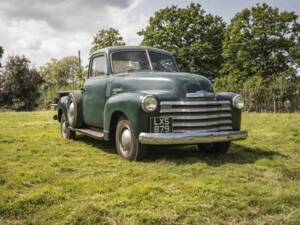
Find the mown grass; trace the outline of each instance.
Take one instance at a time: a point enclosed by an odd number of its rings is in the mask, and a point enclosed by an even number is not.
[[[204,154],[193,146],[185,147],[155,148],[144,162],[129,162],[121,160],[114,152],[114,147],[109,143],[95,141],[87,137],[79,136],[76,142],[60,139],[58,123],[52,120],[53,112],[15,113],[0,113],[0,224],[202,224],[300,224],[300,114],[244,114],[243,123],[244,128],[249,130],[250,136],[247,140],[235,143],[227,155],[219,156]]]

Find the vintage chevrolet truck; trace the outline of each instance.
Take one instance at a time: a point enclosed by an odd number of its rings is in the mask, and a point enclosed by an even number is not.
[[[110,47],[99,50],[92,54],[90,58],[88,76],[81,90],[72,91],[66,96],[61,97],[58,104],[57,118],[61,125],[61,137],[69,139],[74,139],[77,132],[97,139],[115,142],[117,151],[121,158],[128,160],[137,160],[142,159],[149,145],[171,145],[196,144],[201,148],[214,153],[226,153],[230,146],[231,141],[247,139],[247,131],[241,131],[241,111],[244,105],[244,101],[241,95],[229,92],[223,93],[215,93],[211,82],[203,76],[195,74],[180,72],[172,55],[165,51],[149,47],[131,46],[122,47]]]

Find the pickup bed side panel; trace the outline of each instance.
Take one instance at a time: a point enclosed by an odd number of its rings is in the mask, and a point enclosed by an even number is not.
[[[112,115],[116,112],[121,112],[128,118],[132,125],[135,133],[135,136],[138,137],[139,133],[144,132],[147,128],[148,115],[142,110],[140,102],[141,102],[141,93],[130,93],[123,93],[110,97],[107,101],[104,110],[104,139],[109,140],[110,129]]]

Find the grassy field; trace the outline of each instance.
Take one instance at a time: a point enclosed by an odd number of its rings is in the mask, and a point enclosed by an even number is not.
[[[80,136],[74,141],[60,139],[58,123],[52,120],[53,112],[15,113],[0,113],[0,224],[156,224],[300,224],[300,114],[244,114],[243,123],[244,128],[249,130],[250,136],[247,140],[235,143],[227,155],[217,156],[204,154],[193,146],[154,149],[144,162],[129,162],[121,160],[116,154],[112,145],[105,142],[98,142],[86,137]]]

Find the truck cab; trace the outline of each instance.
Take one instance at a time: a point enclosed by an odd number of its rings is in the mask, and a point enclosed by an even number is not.
[[[215,93],[211,82],[204,76],[190,73],[180,72],[173,56],[168,52],[155,48],[135,46],[120,46],[101,49],[92,54],[90,58],[88,76],[81,90],[72,91],[66,96],[61,97],[59,101],[57,116],[61,126],[61,134],[62,138],[74,139],[77,132],[100,140],[116,142],[117,151],[121,158],[128,160],[138,160],[143,158],[147,151],[147,145],[173,145],[196,144],[207,151],[218,153],[225,153],[229,149],[231,141],[247,139],[247,131],[241,131],[241,114],[244,103],[243,97],[238,94],[229,92],[221,93]]]

